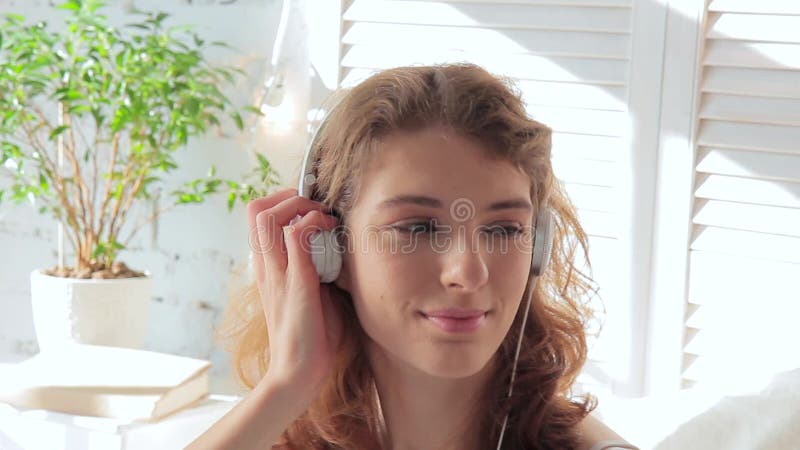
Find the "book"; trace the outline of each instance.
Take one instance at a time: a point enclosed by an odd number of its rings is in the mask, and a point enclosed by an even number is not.
[[[0,402],[24,409],[40,409],[78,415],[148,422],[157,421],[206,397],[209,393],[209,375],[210,361],[145,350],[74,343],[41,352],[28,359],[0,370]]]

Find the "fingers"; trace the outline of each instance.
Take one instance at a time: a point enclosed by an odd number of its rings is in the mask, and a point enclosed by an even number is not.
[[[261,255],[260,243],[258,237],[258,233],[256,219],[257,214],[273,207],[277,204],[297,194],[297,189],[292,188],[288,188],[276,192],[266,197],[259,198],[251,201],[247,205],[248,237],[248,245],[251,251],[256,275],[259,280],[264,278],[264,272],[263,259]]]
[[[319,276],[313,263],[312,252],[319,252],[323,250],[317,246],[312,246],[311,237],[322,230],[332,230],[336,225],[336,219],[317,210],[314,210],[305,215],[292,225],[287,226],[283,228],[285,244],[287,248],[287,266],[286,277],[291,282],[296,282],[300,287],[305,286],[314,288],[319,286]]]
[[[304,217],[313,211],[317,213],[312,215],[300,226],[300,222],[296,222],[293,226],[298,229],[313,224],[317,225],[317,230],[326,227],[336,219],[321,213],[326,207],[320,203],[297,195],[296,189],[289,189],[261,199],[255,200],[248,205],[248,220],[252,222],[250,236],[251,249],[255,252],[254,259],[258,279],[264,279],[270,271],[280,275],[286,271],[288,259],[283,227],[288,225],[290,221],[299,215]]]
[[[258,213],[269,209],[281,202],[297,194],[297,189],[292,188],[288,188],[276,192],[270,195],[250,201],[247,205],[248,235],[248,243],[251,250],[258,248],[256,217]]]

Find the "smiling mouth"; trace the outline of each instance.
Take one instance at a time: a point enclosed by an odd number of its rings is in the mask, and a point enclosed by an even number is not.
[[[458,334],[474,332],[478,330],[484,325],[488,312],[478,316],[464,318],[460,318],[437,316],[429,316],[419,311],[419,315],[428,323],[445,332]]]

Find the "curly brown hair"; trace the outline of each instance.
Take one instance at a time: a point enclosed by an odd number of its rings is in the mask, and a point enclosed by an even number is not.
[[[550,264],[535,284],[530,275],[520,305],[532,295],[529,312],[520,307],[508,334],[498,350],[499,364],[484,392],[480,448],[495,448],[505,414],[509,413],[503,449],[572,449],[577,443],[576,425],[598,405],[593,395],[572,396],[573,385],[587,358],[586,324],[594,317],[586,299],[596,291],[593,280],[576,265],[576,251],[580,250],[587,268],[591,268],[588,256],[588,237],[578,221],[576,209],[555,177],[551,165],[551,129],[527,116],[522,97],[511,78],[495,75],[474,64],[458,63],[425,66],[398,67],[378,72],[352,88],[339,90],[340,99],[332,110],[311,149],[317,172],[317,184],[311,198],[329,205],[345,224],[359,190],[360,174],[379,149],[379,138],[394,130],[412,131],[434,125],[444,125],[485,145],[492,157],[512,162],[531,177],[530,195],[535,211],[545,206],[551,209],[556,227]],[[364,349],[365,336],[348,293],[332,285],[332,293],[344,300],[335,302],[344,320],[344,334],[331,379],[316,400],[283,434],[292,449],[379,449],[377,397],[373,376]],[[216,332],[232,355],[237,377],[251,390],[267,371],[269,356],[268,334],[255,281],[232,297],[222,327]],[[530,315],[525,326],[512,399],[507,396],[518,335],[526,311]]]

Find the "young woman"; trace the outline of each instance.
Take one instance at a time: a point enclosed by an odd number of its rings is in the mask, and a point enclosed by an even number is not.
[[[195,449],[286,449],[495,450],[502,434],[502,449],[568,449],[635,448],[588,414],[597,406],[592,396],[571,397],[571,389],[587,354],[584,327],[592,314],[583,302],[593,281],[574,266],[576,250],[586,255],[587,237],[551,167],[551,129],[527,116],[521,98],[510,81],[470,64],[405,67],[381,71],[346,92],[326,120],[311,149],[316,181],[311,198],[300,197],[296,189],[284,189],[247,205],[256,280],[232,306],[228,324],[238,376],[252,392],[188,448]],[[308,237],[319,230],[334,230],[344,251],[341,270],[334,283],[321,283],[310,254]],[[531,272],[531,243],[537,212],[549,207],[555,227],[551,259],[539,278]],[[522,326],[522,340],[514,378],[512,368]],[[513,396],[507,396],[513,378]]]

